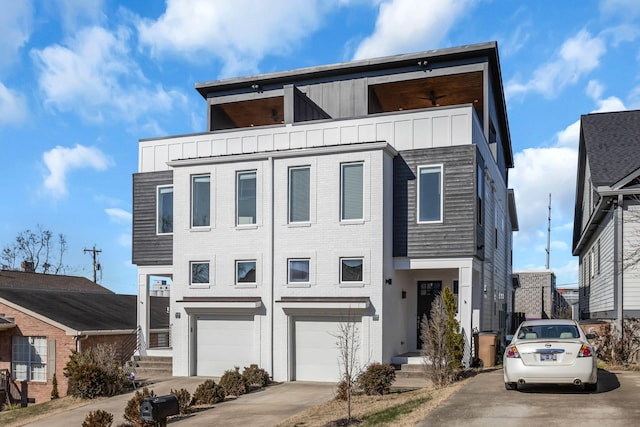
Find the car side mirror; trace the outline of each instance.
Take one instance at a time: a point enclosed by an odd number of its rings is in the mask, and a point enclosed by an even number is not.
[[[592,333],[588,333],[590,334],[586,334],[586,338],[589,340],[597,338],[596,337],[596,335]]]

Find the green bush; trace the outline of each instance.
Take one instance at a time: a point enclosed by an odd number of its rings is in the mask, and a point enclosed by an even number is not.
[[[144,421],[141,417],[140,412],[140,406],[144,400],[148,398],[155,397],[155,393],[151,391],[146,387],[141,391],[137,390],[134,395],[127,403],[124,414],[124,419],[126,420],[134,426],[138,427],[155,426],[155,422]]]
[[[54,400],[59,398],[58,384],[56,375],[54,372],[52,379],[52,390],[50,396],[51,400]]]
[[[90,348],[82,352],[72,352],[63,374],[68,378],[68,395],[85,399],[91,399],[101,396],[111,396],[119,393],[128,386],[126,375],[123,369],[117,362],[115,345],[99,345],[94,348]]]
[[[245,367],[242,373],[242,377],[245,383],[249,388],[254,387],[258,388],[267,386],[270,382],[270,377],[267,371],[259,367],[255,364],[251,364],[249,367]]]
[[[84,422],[82,423],[82,427],[111,427],[113,420],[113,415],[110,413],[103,410],[97,410],[95,411],[91,411],[85,418]]]
[[[239,371],[239,367],[235,367],[235,370],[229,370],[225,371],[220,380],[219,385],[224,389],[226,396],[239,396],[246,393],[247,387],[242,375],[241,375]]]
[[[380,395],[389,394],[391,386],[395,380],[395,369],[392,365],[388,364],[372,363],[363,371],[358,376],[356,382],[358,387],[367,395]]]
[[[223,401],[225,397],[225,392],[223,388],[215,383],[215,380],[209,379],[198,385],[193,395],[193,399],[196,404],[201,404],[208,405],[217,403]]]
[[[192,400],[190,393],[186,389],[182,388],[183,389],[177,390],[171,389],[170,393],[176,396],[178,403],[179,409],[179,413],[182,415],[188,413]]]

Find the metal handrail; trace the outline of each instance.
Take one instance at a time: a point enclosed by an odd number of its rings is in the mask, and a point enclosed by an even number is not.
[[[14,404],[22,401],[22,394],[20,389],[13,379],[11,377],[11,372],[7,369],[0,369],[0,390],[5,392],[8,399],[9,403]],[[0,408],[4,403],[5,402],[0,402]]]

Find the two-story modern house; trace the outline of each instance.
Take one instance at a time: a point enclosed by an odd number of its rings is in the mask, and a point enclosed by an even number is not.
[[[257,363],[279,381],[300,380],[334,381],[340,379],[336,334],[342,321],[357,325],[359,363],[389,362],[396,356],[420,349],[419,322],[443,287],[450,287],[458,299],[458,315],[468,346],[466,362],[471,362],[472,330],[504,331],[511,279],[512,231],[518,228],[513,192],[508,189],[508,170],[514,165],[496,43],[483,44],[329,65],[195,84],[207,107],[207,132],[139,141],[139,169],[133,179],[133,262],[139,267],[140,329],[147,333],[149,283],[162,277],[170,278],[173,366],[174,375],[219,375],[225,370]]]
[[[589,114],[581,117],[573,241],[573,254],[579,257],[579,307],[581,319],[610,319],[619,322],[626,317],[640,317],[640,110]]]

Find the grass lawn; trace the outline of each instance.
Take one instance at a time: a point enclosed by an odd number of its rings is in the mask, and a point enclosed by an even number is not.
[[[85,400],[67,396],[38,404],[32,404],[25,408],[20,408],[9,410],[6,409],[0,412],[0,426],[9,427],[21,426],[27,423],[35,421],[44,417],[82,406],[92,402],[89,400]]]

